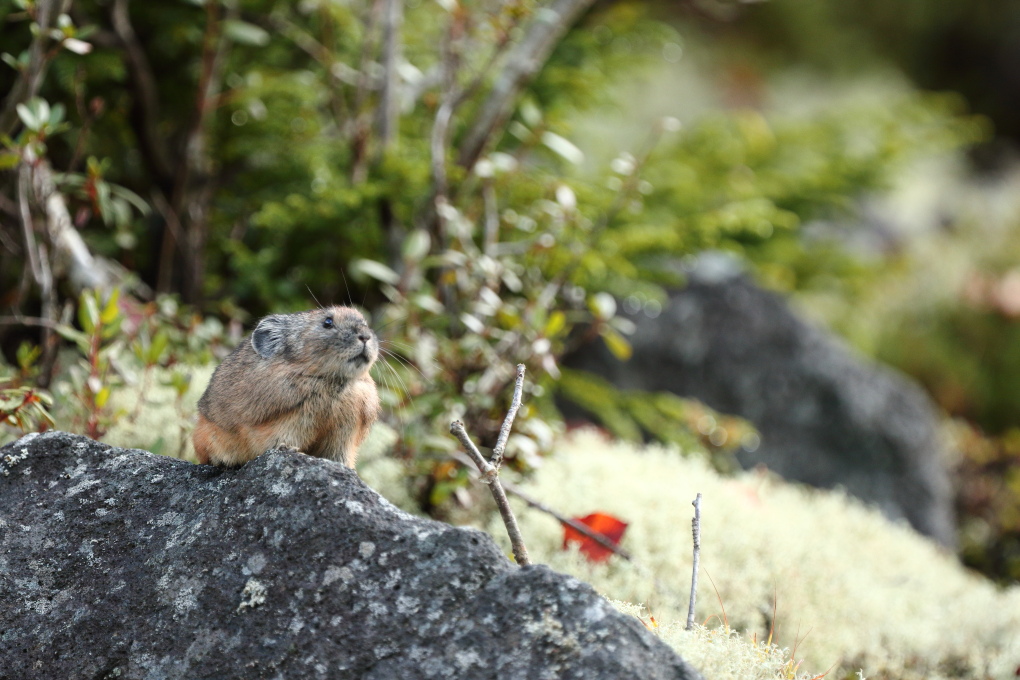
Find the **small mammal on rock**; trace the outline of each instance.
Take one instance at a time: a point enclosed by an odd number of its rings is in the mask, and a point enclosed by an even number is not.
[[[369,370],[378,357],[379,341],[358,310],[341,305],[298,313],[267,316],[260,321],[247,341],[240,344],[217,368],[198,404],[199,416],[192,440],[200,463],[231,466],[244,464],[272,447],[291,447],[313,456],[339,461],[353,469],[358,450],[379,413],[379,397]]]

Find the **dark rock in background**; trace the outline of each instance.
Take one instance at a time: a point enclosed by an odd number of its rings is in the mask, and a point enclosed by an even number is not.
[[[485,534],[407,515],[380,497],[344,466],[299,454],[273,451],[234,471],[201,466],[140,451],[111,448],[82,437],[50,432],[0,448],[0,678],[8,680],[92,678],[401,678],[696,678],[700,676],[632,617],[623,616],[585,584],[540,566],[516,568]]]
[[[597,374],[621,388],[671,392],[696,399],[721,412],[745,417],[758,428],[762,438],[758,450],[737,455],[744,468],[763,464],[785,478],[824,488],[842,486],[852,495],[877,505],[890,519],[907,519],[915,529],[948,546],[956,543],[951,487],[945,465],[945,446],[939,436],[936,409],[922,389],[894,370],[866,361],[829,334],[806,323],[794,314],[781,296],[760,289],[731,264],[717,258],[703,258],[689,275],[686,288],[671,292],[668,303],[656,319],[640,313],[627,316],[638,326],[632,338],[633,358],[625,363],[614,358],[601,342],[592,342],[567,360],[566,365]]]

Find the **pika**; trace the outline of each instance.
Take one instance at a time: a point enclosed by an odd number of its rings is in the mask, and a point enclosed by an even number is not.
[[[233,466],[243,464],[273,447],[291,447],[313,456],[339,461],[353,469],[359,448],[379,414],[380,405],[375,383],[368,373],[380,353],[378,339],[357,310],[342,305],[292,314],[267,316],[259,322],[248,340],[240,344],[217,368],[198,404],[199,416],[192,440],[200,463]]]

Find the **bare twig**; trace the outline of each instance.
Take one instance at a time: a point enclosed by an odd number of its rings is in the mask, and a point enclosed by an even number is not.
[[[482,192],[484,204],[484,220],[483,243],[482,251],[487,255],[492,255],[494,247],[498,240],[500,223],[500,218],[498,212],[497,198],[491,178],[485,180],[482,188]]]
[[[58,301],[48,251],[44,243],[39,243],[39,258],[42,277],[39,281],[40,287],[41,311],[43,318],[56,320]],[[51,326],[43,325],[42,330],[41,346],[43,351],[40,363],[40,371],[37,383],[39,387],[48,388],[52,380],[57,358],[58,340]]]
[[[691,630],[694,622],[694,614],[696,599],[700,552],[700,514],[702,495],[699,491],[692,503],[695,509],[694,516],[692,520],[693,550],[693,565],[689,608],[686,626],[686,630]]]
[[[185,140],[183,159],[175,181],[175,189],[171,204],[178,218],[186,217],[180,240],[183,269],[182,296],[186,302],[196,302],[201,299],[205,265],[205,249],[208,233],[208,222],[214,188],[214,163],[209,151],[213,112],[218,105],[223,73],[231,43],[224,28],[240,16],[239,0],[225,0],[222,14],[218,3],[206,3],[207,15],[203,46],[201,69],[193,117]]]
[[[498,476],[498,470],[487,461],[470,439],[465,430],[462,422],[458,420],[451,423],[451,433],[463,444],[469,455],[471,460],[480,472],[482,482],[488,485]]]
[[[54,320],[40,317],[28,317],[17,315],[12,316],[0,316],[0,326],[18,325],[44,327],[55,329],[61,326],[59,322]]]
[[[507,55],[504,67],[478,112],[474,122],[460,147],[457,163],[470,169],[493,141],[494,131],[507,120],[512,112],[518,94],[540,70],[561,38],[586,9],[591,6],[594,0],[554,0],[548,6],[537,9],[521,41]]]
[[[395,140],[399,117],[399,96],[400,78],[398,72],[398,64],[401,58],[401,33],[403,22],[403,0],[385,0],[382,33],[383,47],[382,62],[384,75],[377,114],[377,123],[379,139],[379,153],[382,154]]]
[[[482,475],[482,479],[489,487],[508,533],[510,539],[515,560],[519,566],[526,566],[531,564],[520,530],[495,467],[487,462],[470,439],[461,421],[457,420],[451,423],[450,431],[461,443],[469,453]]]
[[[115,0],[110,10],[113,29],[123,48],[129,77],[138,96],[132,97],[133,112],[132,119],[138,137],[140,150],[150,172],[167,190],[172,184],[174,174],[172,156],[157,128],[159,106],[157,80],[147,56],[141,45],[130,21],[129,0]]]
[[[73,224],[64,196],[57,189],[50,164],[45,158],[36,158],[29,147],[22,162],[31,165],[34,199],[45,210],[48,239],[53,251],[53,261],[54,275],[60,276],[66,273],[76,293],[89,287],[107,292],[116,285],[115,276],[109,262],[102,258],[94,256]]]
[[[29,189],[32,183],[32,168],[28,162],[23,161],[19,170],[18,185],[18,203],[23,233],[24,243],[31,274],[37,284],[41,281],[42,277],[41,267],[39,261],[38,250],[34,234],[34,226],[29,203]]]
[[[371,113],[366,105],[370,90],[373,84],[373,65],[377,63],[376,55],[379,39],[377,27],[384,9],[384,0],[372,0],[368,9],[364,25],[364,36],[361,47],[360,60],[358,66],[359,79],[355,90],[351,126],[348,136],[353,154],[351,177],[353,183],[357,184],[362,182],[367,178],[369,160],[368,151],[371,128]]]
[[[501,428],[495,445],[493,449],[492,464],[497,470],[501,467],[507,442],[514,419],[521,405],[524,377],[526,368],[524,364],[518,364],[514,392],[510,407]]]

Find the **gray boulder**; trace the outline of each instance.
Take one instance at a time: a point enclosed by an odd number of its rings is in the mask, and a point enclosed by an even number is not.
[[[569,358],[566,365],[598,374],[621,388],[671,392],[696,399],[721,412],[745,417],[761,431],[759,448],[737,454],[741,465],[748,468],[762,464],[785,478],[824,488],[843,487],[851,494],[878,506],[888,518],[906,520],[918,531],[948,546],[956,543],[951,484],[945,467],[946,449],[940,436],[936,409],[921,388],[897,372],[864,359],[828,333],[810,325],[796,315],[781,296],[762,290],[724,260],[706,257],[688,276],[688,286],[671,292],[667,303],[655,319],[641,313],[627,315],[636,323],[631,361],[624,363],[614,358],[600,342],[591,343]]]
[[[342,465],[291,452],[271,451],[237,470],[199,466],[141,451],[112,448],[81,437],[58,432],[28,437],[0,449],[0,677],[4,680],[142,678],[521,678],[699,678],[698,674],[632,617],[623,616],[585,584],[541,566],[516,568],[485,534],[407,515],[387,502]]]

